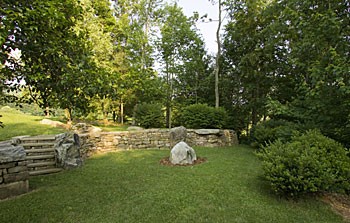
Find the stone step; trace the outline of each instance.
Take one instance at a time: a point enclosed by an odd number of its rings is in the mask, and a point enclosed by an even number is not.
[[[26,160],[34,160],[49,159],[54,159],[55,157],[55,155],[53,154],[51,155],[44,155],[28,156],[27,155]]]
[[[55,161],[45,161],[47,162],[43,162],[31,163],[27,164],[28,168],[32,168],[39,167],[49,166],[53,167],[57,164],[56,163]]]
[[[52,147],[56,144],[54,142],[50,143],[52,142],[40,142],[36,143],[22,143],[21,146],[26,147],[44,147],[42,146],[48,147]]]
[[[57,173],[63,170],[64,169],[58,168],[52,168],[48,169],[44,169],[40,170],[29,171],[29,175],[32,176],[44,175],[45,174]]]
[[[55,149],[51,148],[47,148],[45,149],[25,149],[25,151],[27,154],[30,153],[50,153],[55,152]]]
[[[22,142],[27,141],[55,141],[56,137],[55,135],[46,135],[42,136],[28,137],[25,137],[21,138],[21,140]]]

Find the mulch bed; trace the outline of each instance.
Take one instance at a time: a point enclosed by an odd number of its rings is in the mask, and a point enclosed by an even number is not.
[[[192,163],[194,164],[172,164],[169,159],[169,157],[164,157],[164,158],[160,160],[160,164],[162,165],[169,166],[192,166],[206,162],[208,160],[204,157],[197,157],[197,160]]]
[[[350,196],[346,195],[336,194],[332,193],[332,194],[329,193],[322,195],[321,200],[322,200],[327,203],[330,204],[333,209],[338,213],[343,216],[343,217],[346,222],[350,222]]]

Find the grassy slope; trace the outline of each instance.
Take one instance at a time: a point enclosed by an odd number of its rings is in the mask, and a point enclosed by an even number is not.
[[[15,136],[30,135],[32,136],[39,135],[57,134],[67,131],[61,128],[52,127],[45,125],[40,124],[40,122],[44,117],[40,116],[36,116],[25,114],[19,111],[12,108],[6,107],[2,107],[4,108],[0,108],[0,116],[1,114],[0,120],[4,123],[5,127],[0,129],[0,141],[8,140]],[[126,125],[117,125],[112,123],[112,124],[106,126],[102,124],[96,125],[104,130],[102,131],[125,131],[128,126]],[[53,120],[57,120],[54,117]]]
[[[95,222],[228,222],[232,223],[239,222],[257,223],[261,222],[304,223],[333,223],[342,222],[341,218],[332,212],[328,206],[311,198],[296,202],[278,198],[271,193],[267,184],[263,179],[259,160],[255,157],[251,148],[241,146],[233,148],[212,149],[208,148],[196,148],[197,155],[209,159],[206,163],[190,167],[172,167],[159,165],[159,160],[168,155],[169,151],[162,150],[130,151],[100,155],[88,159],[82,168],[49,176],[34,177],[30,180],[30,184],[34,191],[28,194],[10,200],[0,201],[0,222]]]
[[[57,134],[65,131],[64,129],[56,128],[45,125],[40,124],[40,122],[43,118],[43,117],[27,115],[20,112],[14,109],[10,109],[5,107],[5,109],[0,109],[0,116],[1,114],[0,120],[4,123],[5,127],[0,129],[0,141],[11,139],[13,136],[30,135],[55,134]]]

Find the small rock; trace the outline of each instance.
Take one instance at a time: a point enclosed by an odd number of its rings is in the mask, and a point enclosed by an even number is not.
[[[169,135],[170,142],[170,146],[171,148],[175,146],[178,143],[182,141],[185,142],[187,137],[187,129],[185,127],[181,126],[180,127],[176,127],[171,129],[170,132],[170,137]]]

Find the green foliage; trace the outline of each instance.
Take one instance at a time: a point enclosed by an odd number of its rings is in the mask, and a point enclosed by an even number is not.
[[[278,140],[263,149],[258,155],[263,161],[263,168],[266,178],[270,183],[274,191],[278,194],[293,197],[297,197],[301,195],[327,191],[346,192],[350,192],[350,160],[346,151],[342,145],[331,139],[324,136],[318,131],[314,130],[309,130],[304,135],[294,136],[291,142],[285,143]]]
[[[190,105],[184,108],[179,118],[181,119],[180,123],[187,128],[192,128],[196,129],[203,128],[225,128],[227,123],[228,117],[226,110],[223,108],[217,108],[211,107],[205,104],[193,104],[195,105]]]
[[[274,120],[276,119],[271,119],[266,121],[262,122],[255,126],[250,130],[250,139],[252,146],[257,148],[260,147],[265,146],[277,140],[281,141],[283,143],[289,142],[294,134],[303,130],[303,126],[300,125],[292,122],[280,119]]]
[[[312,123],[324,133],[346,145],[350,145],[350,123],[348,113],[350,106],[349,52],[350,48],[349,39],[350,30],[348,25],[350,21],[349,12],[349,4],[347,0],[318,1],[283,0],[279,1],[256,0],[258,1],[227,1],[230,19],[225,31],[223,48],[222,97],[223,104],[226,108],[233,107],[240,110],[242,115],[240,118],[247,127],[251,124],[255,125],[263,117],[268,113],[267,106],[267,100],[271,98],[279,103],[284,109],[268,115],[273,117],[277,116],[300,123]]]
[[[136,124],[146,128],[159,128],[164,127],[164,115],[163,111],[162,106],[161,104],[145,103],[135,105],[134,116]]]

